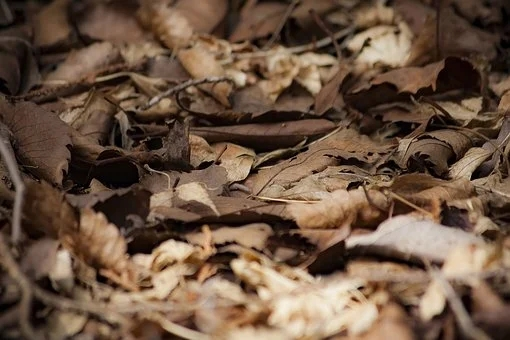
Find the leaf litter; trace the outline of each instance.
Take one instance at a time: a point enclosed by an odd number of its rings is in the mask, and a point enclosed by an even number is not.
[[[508,299],[510,176],[509,146],[510,70],[508,59],[509,6],[503,1],[264,1],[190,0],[68,1],[0,2],[0,151],[2,159],[0,254],[0,334],[2,338],[50,339],[78,338],[137,339],[183,338],[188,339],[374,339],[509,338]]]

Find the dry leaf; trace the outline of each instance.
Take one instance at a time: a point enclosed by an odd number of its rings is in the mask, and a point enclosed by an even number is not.
[[[71,155],[69,148],[72,144],[69,127],[59,119],[57,115],[31,102],[19,102],[12,104],[4,100],[0,100],[0,114],[3,122],[13,134],[13,139],[15,143],[14,147],[19,158],[23,163],[34,175],[51,183],[61,185],[64,177],[68,170],[68,162],[70,161]]]
[[[361,225],[372,224],[383,217],[383,212],[388,206],[388,200],[386,196],[380,192],[375,190],[370,190],[366,191],[359,189],[350,191],[344,190],[338,190],[331,193],[330,196],[316,203],[304,204],[306,203],[293,203],[288,206],[288,211],[299,227],[304,229],[311,228],[340,228],[355,225]]]
[[[69,228],[63,228],[60,232],[60,239],[64,246],[76,256],[97,269],[110,269],[120,275],[126,273],[131,267],[127,253],[127,243],[117,227],[109,222],[103,213],[97,213],[87,207],[81,210],[80,221],[79,229]]]
[[[211,77],[218,77],[225,76],[225,71],[220,63],[215,58],[213,54],[199,46],[179,51],[177,57],[183,66],[193,78],[197,79]],[[200,88],[208,92],[225,107],[230,107],[229,95],[232,93],[232,85],[229,83],[222,82],[224,83],[200,85]]]
[[[485,240],[474,235],[461,230],[443,226],[425,218],[411,215],[402,215],[387,220],[380,225],[376,231],[370,234],[362,235],[351,235],[346,241],[346,248],[352,250],[358,249],[367,254],[377,254],[406,260],[410,260],[414,259],[419,261],[426,260],[433,262],[440,263],[444,262],[452,250],[457,247],[473,245],[483,245]]]

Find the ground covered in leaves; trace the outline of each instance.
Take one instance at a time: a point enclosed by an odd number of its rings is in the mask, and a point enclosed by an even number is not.
[[[2,158],[0,189],[0,335],[2,339],[398,339],[510,339],[510,242],[509,231],[510,185],[510,5],[505,0],[406,0],[384,1],[334,0],[269,1],[245,0],[98,0],[0,1],[0,151]]]

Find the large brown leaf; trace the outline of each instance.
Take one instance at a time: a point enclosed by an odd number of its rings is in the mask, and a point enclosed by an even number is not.
[[[22,164],[28,170],[38,177],[54,184],[61,184],[65,174],[68,170],[68,163],[71,157],[69,148],[72,144],[69,127],[59,119],[57,115],[31,102],[19,102],[12,104],[4,100],[0,100],[0,115],[3,122],[12,132],[15,144],[14,145],[16,153]]]
[[[474,66],[466,60],[454,57],[449,57],[443,60],[421,67],[406,67],[394,70],[375,76],[370,82],[359,84],[349,91],[345,98],[346,102],[361,110],[363,110],[379,104],[409,99],[411,95],[422,96],[434,93],[441,93],[449,90],[460,89],[480,91],[481,81],[481,76]]]

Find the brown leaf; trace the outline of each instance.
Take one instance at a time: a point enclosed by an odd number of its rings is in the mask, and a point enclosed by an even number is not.
[[[71,43],[75,36],[69,18],[68,12],[69,0],[56,0],[45,6],[33,19],[34,33],[34,43],[37,47],[50,50],[56,50],[64,48]]]
[[[456,200],[468,199],[474,195],[474,189],[472,184],[465,178],[449,181],[443,180],[424,174],[414,173],[416,174],[404,174],[395,178],[390,188],[395,193],[406,200],[428,211],[435,217],[439,217],[442,202],[449,202]],[[397,205],[396,210],[400,209],[409,210],[410,207],[401,206]]]
[[[227,178],[229,183],[240,181],[244,180],[249,174],[255,159],[255,154],[252,150],[230,143],[218,143],[213,146],[214,147],[219,165],[225,168],[227,172]]]
[[[260,38],[267,36],[273,33],[281,22],[287,8],[287,5],[279,2],[263,2],[259,3],[253,2],[248,2],[242,10],[239,23],[229,38],[230,41],[235,42]]]
[[[196,46],[191,48],[179,51],[177,55],[178,59],[189,74],[195,79],[211,77],[220,77],[225,75],[225,71],[220,63],[215,59],[214,55],[209,52],[200,46]],[[232,91],[232,84],[223,82],[216,84],[209,84],[201,85],[200,88],[209,93],[225,107],[231,107],[229,97]]]
[[[228,0],[215,0],[204,2],[201,0],[178,0],[174,7],[180,11],[187,20],[195,32],[202,33],[211,33],[215,28],[224,18],[227,13],[228,5]]]
[[[496,47],[497,37],[472,25],[464,19],[458,16],[450,6],[446,6],[441,10],[440,17],[439,51],[441,57],[452,56],[468,56],[476,54],[482,55],[491,61],[497,54]],[[427,21],[414,42],[407,63],[409,65],[418,65],[432,61],[435,55],[437,47],[436,40],[436,31],[437,29],[435,17],[430,17]]]
[[[68,228],[62,231],[60,237],[64,246],[76,256],[90,265],[97,269],[109,269],[119,274],[126,273],[124,272],[131,267],[127,253],[127,244],[124,238],[120,233],[118,228],[114,225],[108,222],[104,214],[95,212],[91,209],[84,208],[81,212],[80,223],[79,228],[75,229]]]
[[[72,2],[70,10],[72,14],[73,20],[79,32],[80,36],[92,40],[98,40],[114,42],[132,42],[141,41],[144,37],[145,33],[138,23],[134,14],[138,6],[137,1],[119,1],[105,2],[87,1],[79,2]]]
[[[305,229],[316,229],[349,227],[352,225],[371,225],[380,221],[384,214],[383,211],[387,209],[389,205],[387,197],[379,191],[373,190],[366,191],[359,189],[350,191],[344,190],[338,190],[331,193],[330,197],[315,203],[293,203],[289,205],[288,210],[290,214],[300,228]]]
[[[342,84],[350,72],[349,68],[345,66],[341,66],[337,73],[335,75],[321,90],[316,96],[314,106],[315,110],[315,115],[321,116],[332,107],[336,99],[339,95],[339,91]]]
[[[197,127],[191,129],[191,132],[206,139],[209,143],[222,142],[229,142],[238,144],[261,151],[265,151],[280,148],[294,146],[306,138],[321,135],[330,132],[336,127],[334,123],[328,120],[322,119],[312,120],[304,119],[302,120],[277,123],[257,124],[248,124],[229,126]],[[263,138],[263,143],[260,142]]]
[[[471,296],[473,300],[473,321],[486,332],[492,339],[503,340],[510,336],[509,318],[510,306],[501,299],[496,292],[487,283],[482,281],[477,286],[473,288]]]
[[[71,52],[63,63],[59,64],[56,70],[48,74],[45,79],[47,81],[64,81],[72,83],[78,81],[79,81],[88,76],[95,75],[98,70],[121,60],[121,57],[118,49],[112,44],[107,42],[93,44],[85,48]]]
[[[409,167],[413,169],[422,170],[428,166],[437,176],[442,176],[448,172],[448,164],[461,158],[476,142],[476,136],[468,131],[462,131],[445,129],[421,134],[413,139],[401,139],[396,157],[397,163],[403,168]]]
[[[369,331],[362,335],[336,338],[338,340],[372,340],[389,339],[389,338],[397,340],[415,340],[415,335],[410,324],[411,321],[403,308],[399,304],[392,302],[388,304],[384,305],[376,323],[371,327]]]
[[[385,145],[381,145],[374,142],[366,136],[361,135],[356,131],[352,129],[343,129],[334,134],[309,146],[307,151],[303,152],[291,159],[282,162],[267,169],[261,170],[257,173],[251,174],[244,183],[251,188],[253,193],[257,195],[267,195],[269,190],[266,189],[273,185],[280,185],[286,187],[295,182],[314,173],[320,172],[330,166],[337,165],[340,161],[335,158],[350,159],[356,159],[361,162],[366,163],[373,163],[392,148],[391,144]]]
[[[65,199],[64,195],[60,191],[43,181],[39,183],[31,181],[26,184],[25,204],[23,209],[23,213],[28,224],[31,230],[27,230],[28,234],[37,233],[43,233],[53,238],[57,239],[61,230],[68,228],[73,229],[77,227],[78,223],[78,218],[74,209]]]
[[[141,6],[137,13],[140,20],[144,26],[149,27],[156,37],[169,49],[177,49],[186,46],[189,42],[194,32],[192,27],[183,12],[165,1],[159,1],[145,0],[141,2]]]
[[[84,136],[86,136],[95,140],[100,144],[104,144],[107,140],[114,121],[114,116],[117,112],[117,108],[111,103],[104,98],[104,96],[96,91],[91,91],[84,105],[83,109],[73,121],[69,122],[70,126],[77,130]]]
[[[40,82],[40,76],[36,59],[34,58],[32,46],[23,36],[0,36],[0,92],[9,95],[19,95],[27,93],[33,87]]]
[[[70,136],[70,128],[54,114],[31,102],[19,102],[11,104],[4,100],[0,100],[0,113],[3,122],[10,130],[14,137],[16,154],[31,173],[54,184],[61,184],[65,174],[68,169],[68,163],[71,157],[69,148],[72,144]]]
[[[470,62],[456,57],[449,57],[441,61],[421,67],[408,67],[396,69],[379,75],[375,77],[367,84],[360,84],[351,89],[345,97],[346,102],[361,110],[384,103],[395,101],[408,99],[410,95],[423,96],[435,93],[439,93],[455,89],[476,90],[480,91],[481,78],[480,74]]]

